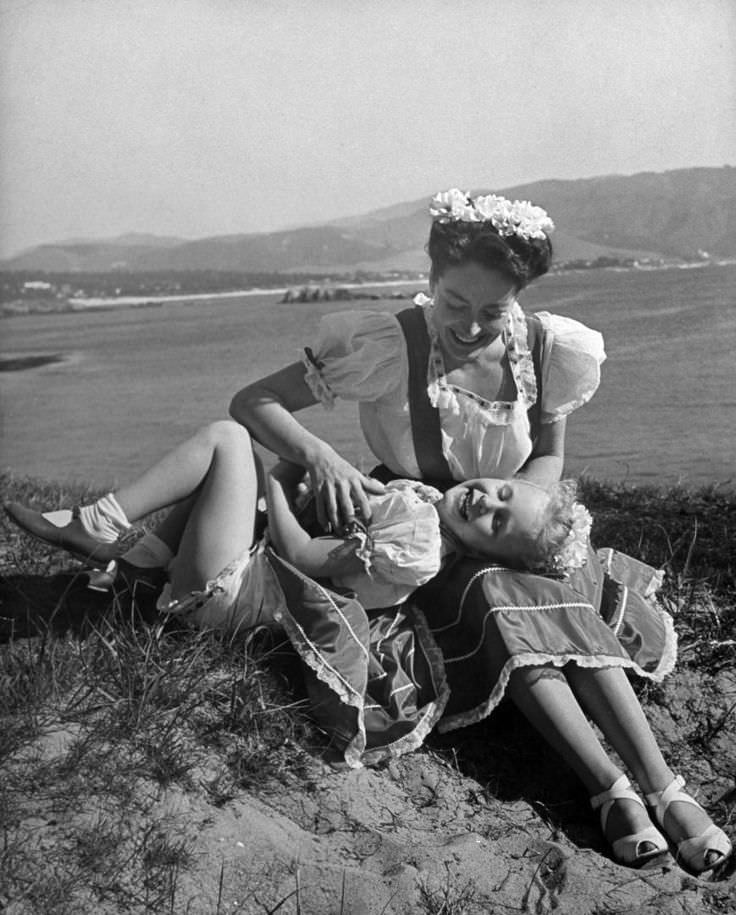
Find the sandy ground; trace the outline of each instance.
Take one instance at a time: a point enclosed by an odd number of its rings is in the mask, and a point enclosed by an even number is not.
[[[138,790],[155,793],[160,821],[172,835],[185,839],[191,850],[189,865],[177,874],[175,895],[165,910],[178,913],[279,913],[374,915],[413,913],[472,915],[476,913],[680,913],[736,913],[736,877],[732,867],[716,881],[692,877],[670,860],[643,872],[628,869],[611,862],[581,787],[564,766],[510,709],[502,709],[484,723],[429,742],[427,747],[374,769],[345,770],[310,754],[304,775],[290,774],[251,793],[243,790],[216,803],[207,788],[220,774],[205,764],[192,780],[193,788],[140,785]],[[683,669],[650,694],[645,705],[661,742],[692,790],[734,837],[736,816],[736,673],[726,670],[709,677]],[[75,824],[100,812],[82,809],[62,823],[38,806],[31,814],[37,843],[61,842]],[[64,753],[72,735],[62,729],[40,740],[35,750],[50,759]],[[80,899],[76,911],[117,912],[99,902],[87,910]],[[11,903],[6,912],[15,915],[31,911]]]
[[[223,872],[222,911],[260,912],[299,890],[301,912],[319,915],[341,911],[357,915],[416,913],[672,913],[736,912],[736,874],[711,882],[690,876],[673,862],[645,871],[634,871],[611,862],[580,786],[534,734],[508,714],[501,714],[497,730],[492,721],[393,761],[378,770],[336,771],[326,766],[308,791],[297,779],[274,795],[238,797],[216,814],[198,798],[170,797],[198,827],[198,860],[192,871],[191,912],[209,912]],[[728,820],[732,837],[736,818],[736,717],[736,672],[722,672],[711,679],[685,671],[672,676],[648,710],[660,739],[700,800]],[[503,755],[503,763],[471,778],[462,756],[472,753],[477,761],[477,741],[494,744],[491,756]],[[696,728],[708,744],[699,759],[687,743]],[[298,911],[293,896],[278,911]],[[535,770],[537,779],[524,778]]]

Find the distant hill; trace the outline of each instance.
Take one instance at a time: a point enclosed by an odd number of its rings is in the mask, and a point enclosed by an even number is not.
[[[69,272],[209,270],[253,272],[333,272],[363,269],[374,271],[427,269],[425,249],[430,192],[423,198],[325,224],[275,232],[219,236],[190,241],[136,234],[105,240],[70,241],[39,246],[0,263],[2,269]],[[713,257],[736,257],[736,167],[717,168],[691,168],[665,172],[571,180],[546,180],[504,189],[474,189],[474,193],[498,192],[513,198],[529,199],[549,210],[557,226],[553,239],[558,260],[592,259],[602,255],[629,257],[655,256],[695,260],[703,250]]]

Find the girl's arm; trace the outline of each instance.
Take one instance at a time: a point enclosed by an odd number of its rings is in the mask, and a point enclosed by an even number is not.
[[[266,482],[269,532],[279,555],[307,575],[318,578],[339,575],[355,574],[363,569],[363,563],[355,554],[356,542],[333,537],[312,538],[297,520],[292,508],[295,492],[304,475],[304,468],[280,460],[267,475]]]
[[[293,417],[292,413],[318,403],[305,381],[305,367],[300,363],[293,364],[244,388],[235,395],[230,406],[230,415],[250,431],[259,442],[270,450],[308,470],[315,495],[318,520],[325,526],[329,523],[335,530],[352,519],[358,510],[363,519],[370,519],[370,508],[366,493],[381,493],[384,488],[379,482],[363,475],[324,441],[310,432]]]
[[[527,480],[543,487],[549,486],[557,482],[561,479],[564,461],[565,445],[566,419],[562,418],[556,422],[540,424],[538,433],[532,453],[527,461],[515,476]]]

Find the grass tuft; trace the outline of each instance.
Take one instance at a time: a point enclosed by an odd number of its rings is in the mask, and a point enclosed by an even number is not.
[[[256,639],[235,644],[217,635],[167,625],[129,595],[100,595],[88,591],[76,560],[31,541],[3,518],[0,592],[3,601],[0,640],[0,782],[0,910],[12,900],[22,912],[185,911],[177,902],[177,884],[192,859],[192,838],[186,818],[161,814],[161,803],[169,791],[200,792],[223,803],[247,787],[268,790],[291,777],[309,780],[312,760],[307,748],[323,749],[328,742],[310,722],[295,695],[301,688],[284,646]],[[45,508],[87,498],[85,493],[4,478],[3,498],[29,502],[32,493]]]
[[[592,538],[595,546],[615,547],[667,572],[660,599],[675,620],[680,640],[679,651],[681,663],[711,673],[733,665],[736,652],[736,489],[716,484],[694,489],[677,486],[666,488],[620,484],[604,484],[588,478],[581,481],[581,498],[592,512],[594,519]]]

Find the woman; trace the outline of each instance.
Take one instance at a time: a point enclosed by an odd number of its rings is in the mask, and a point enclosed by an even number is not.
[[[474,199],[455,188],[433,198],[429,242],[431,298],[417,297],[416,307],[395,315],[354,311],[326,316],[315,344],[305,349],[305,359],[239,391],[229,410],[268,449],[309,470],[320,520],[336,528],[370,512],[366,493],[378,492],[379,486],[296,420],[293,413],[321,401],[328,408],[337,396],[357,401],[365,440],[383,466],[373,472],[378,478],[414,477],[445,488],[454,481],[478,477],[521,477],[545,487],[561,478],[567,416],[591,397],[599,385],[599,367],[605,357],[601,335],[574,320],[544,313],[526,316],[516,296],[550,267],[552,222],[544,210],[531,204],[491,195]],[[549,606],[561,606],[553,639],[565,638],[576,621],[568,617],[566,604],[580,603],[580,592],[535,576],[529,606],[510,599],[506,579],[473,564],[462,563],[423,606],[447,662],[454,646],[446,641],[450,627],[436,613],[442,606],[451,617],[474,588],[483,588],[462,626],[462,635],[478,630],[474,650],[507,672],[506,693],[578,774],[588,789],[617,860],[636,867],[659,855],[667,844],[653,826],[640,799],[603,748],[584,711],[605,724],[607,734],[649,798],[658,825],[676,847],[679,858],[694,872],[708,871],[730,855],[730,843],[688,795],[662,757],[621,667],[603,665],[594,672],[549,651],[527,652],[498,661],[497,610],[522,609],[509,620],[510,629],[538,618],[541,635]],[[470,716],[457,709],[456,722],[476,720],[492,708],[488,696],[466,696]],[[461,652],[448,669],[451,690],[460,694],[468,687]]]
[[[595,392],[604,355],[599,334],[573,321],[548,315],[526,318],[516,299],[518,291],[549,268],[551,221],[540,208],[491,196],[474,200],[453,190],[435,197],[429,246],[433,296],[398,317],[358,312],[326,317],[317,344],[303,363],[295,364],[235,395],[231,413],[275,453],[309,470],[321,512],[335,528],[343,521],[353,523],[356,509],[366,522],[372,514],[366,493],[383,487],[361,474],[293,418],[292,411],[339,395],[358,400],[366,439],[385,466],[384,475],[431,479],[446,489],[454,479],[519,477],[547,488],[559,478],[564,454],[565,417]],[[657,823],[693,872],[707,871],[731,854],[728,839],[689,796],[664,760],[621,667],[628,666],[612,634],[605,635],[598,616],[605,575],[596,576],[593,556],[582,581],[565,584],[539,576],[519,577],[464,560],[434,589],[423,605],[440,648],[451,689],[445,722],[451,728],[487,715],[504,691],[576,771],[589,791],[617,860],[636,867],[660,855],[668,846],[620,769],[603,748],[587,717],[597,722],[647,795]],[[275,564],[291,614],[300,614],[298,629],[304,631],[304,612],[319,630],[330,622],[330,646],[341,645],[347,633],[333,598],[319,602],[320,589]],[[235,534],[219,521],[220,515],[237,518],[232,498],[244,496],[234,479],[222,488],[222,500],[213,499],[213,537],[199,538],[196,555],[205,558],[220,546],[250,548],[251,525]],[[81,510],[80,523],[112,540],[121,527],[141,509],[129,491],[122,494],[122,506],[109,500]],[[148,482],[162,505],[181,462],[179,457]],[[369,682],[363,679],[356,690],[337,684],[349,710],[361,706]],[[487,685],[468,673],[470,655],[480,655],[481,669],[498,671]],[[176,589],[185,594],[187,573],[206,578],[205,566],[184,564]],[[45,539],[61,543],[59,532],[50,530]],[[410,730],[416,738],[430,718]],[[626,567],[619,583],[627,594]],[[367,726],[352,729],[364,740]],[[314,659],[315,669],[326,670],[322,659]],[[72,529],[62,535],[72,546]],[[327,718],[335,717],[328,698]],[[657,662],[651,675],[664,673]]]
[[[317,494],[319,518],[336,526],[368,508],[365,493],[380,491],[377,483],[358,472],[330,446],[304,428],[291,414],[321,401],[328,408],[336,396],[358,401],[361,425],[370,448],[385,467],[379,475],[419,478],[442,485],[478,476],[507,477],[518,475],[542,485],[559,480],[563,465],[566,416],[592,396],[599,383],[599,366],[605,357],[600,334],[573,320],[544,313],[527,318],[516,298],[526,285],[549,270],[552,252],[549,236],[554,224],[540,207],[491,195],[473,200],[457,189],[436,195],[430,209],[433,218],[428,245],[432,298],[418,297],[417,306],[397,315],[353,310],[324,317],[316,343],[306,350],[305,359],[241,390],[232,400],[231,415],[246,426],[270,450],[308,469]]]

